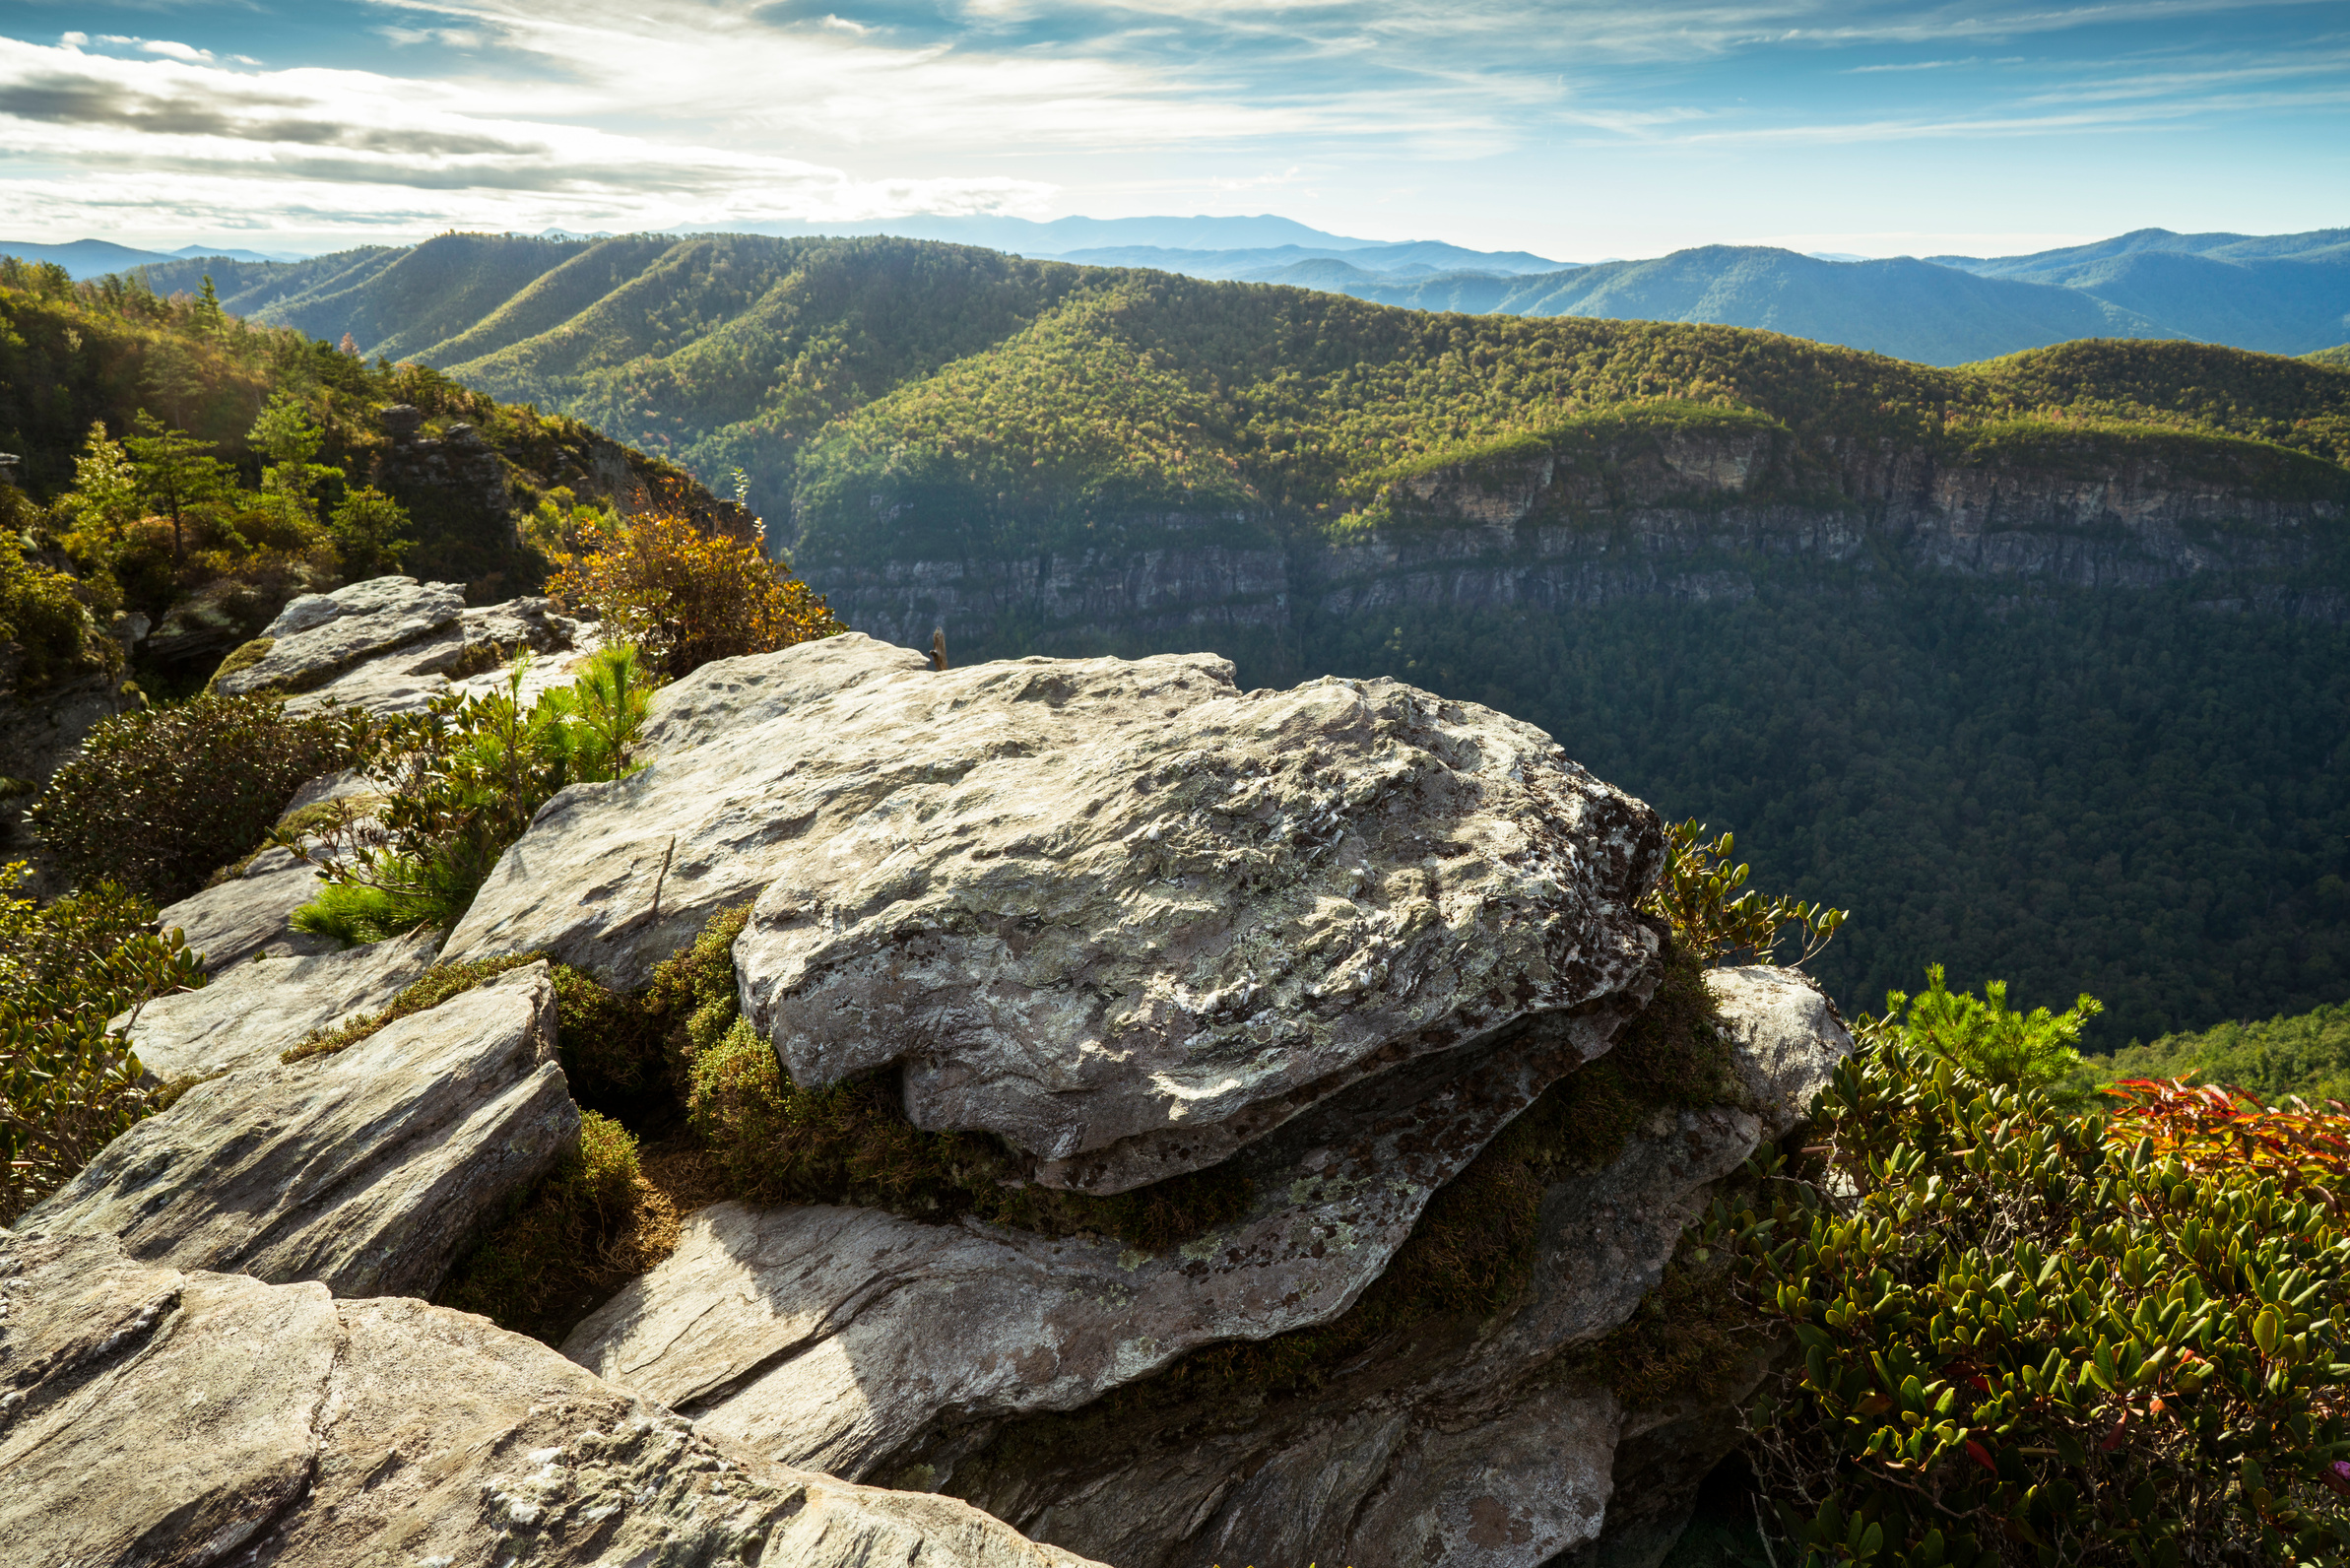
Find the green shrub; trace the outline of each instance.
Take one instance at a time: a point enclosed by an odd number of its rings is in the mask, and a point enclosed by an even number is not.
[[[358,945],[424,928],[453,929],[502,855],[545,803],[568,783],[616,780],[632,769],[632,749],[644,723],[649,685],[632,648],[620,644],[600,651],[570,687],[551,690],[526,707],[520,699],[524,669],[518,664],[505,689],[483,696],[442,695],[422,714],[396,717],[373,727],[364,765],[386,791],[362,819],[355,806],[321,831],[316,845],[284,828],[274,840],[320,867],[328,886],[293,916],[294,928]]]
[[[617,1122],[592,1110],[583,1113],[578,1144],[500,1223],[495,1223],[438,1295],[439,1304],[484,1315],[507,1329],[557,1344],[579,1319],[625,1280],[647,1271],[674,1250],[678,1232],[675,1213],[641,1172],[636,1139]]]
[[[29,817],[68,876],[81,884],[110,879],[165,904],[202,886],[210,871],[258,845],[302,783],[349,765],[366,733],[362,718],[289,717],[275,698],[207,694],[177,705],[130,712],[102,721],[91,731],[81,755],[58,769]]]
[[[1806,1185],[1762,1167],[1766,1196],[1745,1209],[1718,1203],[1696,1239],[1741,1260],[1755,1309],[1792,1327],[1803,1354],[1755,1444],[1758,1473],[1777,1510],[1784,1564],[2149,1564],[2339,1562],[2349,1550],[2350,1430],[2350,1239],[2331,1194],[2296,1197],[2264,1170],[2223,1166],[2192,1173],[2136,1123],[2121,1138],[2104,1114],[2070,1114],[2042,1091],[1986,1084],[1946,1058],[1889,1039],[1843,1065],[1814,1112],[1827,1177]]]
[[[15,530],[0,525],[0,644],[17,643],[24,661],[17,683],[25,688],[91,671],[119,669],[120,646],[100,633],[75,591],[75,578],[26,558],[22,541]]]
[[[552,970],[558,1015],[558,1049],[573,1097],[584,1105],[617,1113],[633,1108],[666,1089],[662,1074],[662,1037],[658,1021],[636,999],[610,990],[574,968],[558,963]]]
[[[1819,953],[1842,926],[1850,912],[1780,896],[1764,901],[1758,892],[1744,886],[1751,869],[1745,864],[1730,865],[1735,836],[1728,831],[1709,841],[1702,824],[1690,819],[1666,826],[1666,857],[1662,877],[1642,907],[1670,926],[1680,944],[1705,963],[1735,961],[1774,964],[1781,944],[1792,939],[1802,945],[1790,966],[1798,967]]]
[[[2007,1007],[2005,981],[1989,981],[1984,999],[1948,990],[1943,965],[1927,966],[1928,990],[1914,996],[1897,991],[1888,994],[1886,1016],[1861,1022],[1863,1037],[1898,1041],[1907,1048],[1949,1059],[1975,1078],[1989,1084],[2014,1088],[2044,1088],[2068,1078],[2082,1067],[2076,1047],[2085,1024],[2104,1011],[2098,999],[2082,993],[2072,1009],[2058,1015],[2042,1007],[2023,1013]]]
[[[597,540],[592,554],[563,560],[561,572],[549,584],[550,595],[566,608],[591,610],[619,633],[642,646],[667,680],[678,680],[712,660],[771,651],[846,630],[818,596],[780,562],[768,560],[754,541],[710,535],[683,516],[647,515],[633,519],[617,538]]]
[[[13,1223],[19,1214],[71,1178],[98,1149],[155,1108],[141,1082],[144,1072],[125,1035],[108,1032],[108,1020],[154,997],[205,984],[204,971],[176,932],[161,938],[144,927],[155,918],[154,906],[114,884],[102,884],[42,908],[12,894],[25,873],[20,863],[0,869],[0,1225]]]

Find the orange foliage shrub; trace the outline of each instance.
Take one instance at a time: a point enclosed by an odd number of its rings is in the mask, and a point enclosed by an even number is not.
[[[2174,1160],[2195,1176],[2234,1170],[2275,1179],[2280,1191],[2315,1198],[2339,1211],[2339,1193],[2350,1178],[2350,1107],[2331,1099],[2318,1111],[2296,1097],[2275,1108],[2233,1086],[2195,1085],[2184,1079],[2127,1078],[2106,1090],[2123,1101],[2112,1114],[2107,1139],[2115,1148],[2129,1149],[2148,1139],[2154,1161]]]
[[[749,542],[705,533],[674,514],[637,517],[593,553],[567,562],[550,585],[549,594],[566,608],[592,610],[605,619],[608,637],[633,643],[664,680],[675,680],[715,659],[771,651],[846,630],[822,598]]]

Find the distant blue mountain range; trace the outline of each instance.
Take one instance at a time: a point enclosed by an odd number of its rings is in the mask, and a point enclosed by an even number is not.
[[[56,262],[76,279],[92,278],[153,264],[220,257],[241,262],[286,262],[306,259],[295,253],[267,253],[246,249],[189,245],[168,252],[134,248],[108,241],[88,238],[59,244],[45,244],[0,240],[0,255],[13,255],[29,261]]]
[[[1701,246],[1657,258],[1577,265],[1518,251],[1481,252],[1440,241],[1382,242],[1330,233],[1279,216],[1233,217],[1029,220],[974,217],[911,218],[841,225],[779,223],[748,226],[748,231],[779,235],[889,233],[969,244],[1090,265],[1146,268],[1206,278],[1301,287],[1413,308],[1484,314],[1564,315],[1716,323],[1758,328],[1950,365],[2083,337],[2189,339],[2295,356],[2350,343],[2350,228],[2269,236],[2143,229],[2085,245],[2022,256],[1841,259],[1756,246]],[[292,259],[191,245],[165,254],[91,239],[58,245],[0,242],[0,253],[59,263],[77,278],[146,267],[160,288],[192,288],[200,271],[189,259],[259,263]],[[298,285],[268,286],[239,267],[239,287],[273,298]],[[603,239],[549,230],[552,239]]]

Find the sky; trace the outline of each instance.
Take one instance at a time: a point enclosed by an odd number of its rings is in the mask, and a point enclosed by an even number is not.
[[[317,251],[463,229],[619,231],[976,213],[1033,218],[1275,213],[1344,235],[1525,250],[1567,262],[1655,255],[1701,243],[1752,243],[1860,255],[2018,254],[2145,228],[2271,233],[2350,226],[2350,6],[2181,0],[1954,4],[1658,0],[1638,4],[1343,0],[0,0],[0,238]]]

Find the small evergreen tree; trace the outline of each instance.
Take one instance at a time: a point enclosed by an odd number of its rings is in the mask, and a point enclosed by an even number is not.
[[[275,393],[246,434],[253,448],[270,459],[262,475],[262,494],[293,522],[314,524],[317,519],[311,493],[322,481],[344,478],[344,470],[312,462],[323,442],[323,436],[300,398],[284,391]]]
[[[398,569],[401,558],[417,542],[406,534],[411,518],[398,501],[371,487],[362,487],[349,493],[331,514],[326,525],[344,558],[345,570],[355,578]]]
[[[1987,982],[1985,999],[1948,990],[1942,965],[1927,966],[1928,990],[1915,996],[1896,991],[1888,994],[1886,1016],[1864,1022],[1864,1032],[1950,1060],[1986,1085],[2033,1090],[2059,1082],[2081,1065],[2076,1045],[2086,1022],[2104,1011],[2102,1003],[2084,992],[2068,1012],[2056,1015],[2044,1006],[2024,1014],[2007,1007],[2007,983],[1998,979]]]
[[[93,422],[82,454],[76,458],[74,488],[58,502],[57,515],[65,527],[63,543],[76,561],[90,570],[111,572],[119,560],[130,530],[143,516],[140,471],[120,442],[108,438],[102,421]]]
[[[136,471],[141,496],[172,520],[174,562],[185,560],[185,515],[189,509],[234,490],[233,475],[228,465],[208,455],[218,443],[197,440],[181,430],[166,426],[142,409],[136,417],[137,433],[123,441]]]

